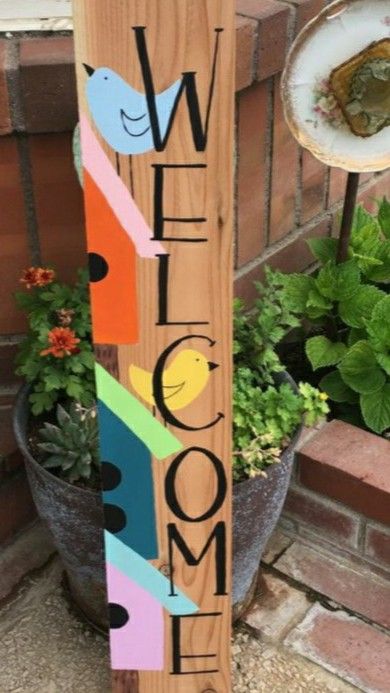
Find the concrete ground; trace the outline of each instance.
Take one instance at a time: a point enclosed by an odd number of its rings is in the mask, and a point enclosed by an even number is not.
[[[0,611],[0,693],[109,693],[110,687],[107,642],[81,622],[70,609],[62,592],[61,581],[62,569],[58,559],[54,558],[44,568],[24,580],[21,585]],[[232,648],[233,658],[233,690],[237,693],[252,691],[260,693],[299,693],[304,690],[313,693],[346,693],[357,689],[296,651],[267,637],[262,639],[257,630],[243,623],[235,630]]]

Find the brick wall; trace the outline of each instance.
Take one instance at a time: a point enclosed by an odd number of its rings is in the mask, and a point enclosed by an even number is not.
[[[297,464],[284,508],[281,525],[289,535],[310,546],[321,547],[330,557],[341,556],[371,573],[390,575],[390,441],[340,421],[333,420],[318,430],[313,430],[304,435],[296,456]]]
[[[16,449],[9,426],[12,404],[18,385],[13,373],[13,359],[16,346],[25,328],[24,317],[15,309],[12,293],[17,287],[21,269],[32,263],[53,263],[62,279],[72,279],[78,266],[85,263],[82,198],[72,165],[71,136],[77,117],[72,36],[14,37],[0,40],[0,255],[2,268],[0,330],[0,456],[7,459]],[[237,0],[237,152],[235,256],[236,270],[236,293],[250,301],[253,297],[253,280],[261,278],[265,262],[282,270],[298,271],[306,268],[311,260],[304,240],[310,237],[328,235],[336,230],[345,182],[345,173],[337,170],[330,171],[309,154],[300,150],[291,136],[283,119],[279,88],[280,77],[288,47],[299,29],[322,8],[326,0]],[[389,176],[362,176],[361,197],[372,207],[374,197],[389,192]]]

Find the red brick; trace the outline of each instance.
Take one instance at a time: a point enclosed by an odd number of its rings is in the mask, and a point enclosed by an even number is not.
[[[17,309],[13,295],[20,287],[19,281],[23,268],[31,264],[26,228],[24,202],[20,172],[20,165],[16,139],[10,136],[0,137],[0,244],[1,270],[1,299],[0,322],[0,334],[9,334],[21,332],[25,329],[26,321],[22,312]]]
[[[378,693],[388,693],[390,677],[390,639],[388,634],[374,628],[368,624],[341,611],[331,612],[316,603],[311,609],[303,621],[287,638],[286,643],[296,652],[354,685],[360,690]]]
[[[339,557],[334,558],[295,541],[274,565],[277,570],[336,602],[377,623],[386,627],[390,627],[390,584],[388,580],[363,567],[356,562],[342,562]]]
[[[239,152],[238,177],[238,266],[242,266],[254,258],[260,255],[264,248],[266,242],[264,225],[265,169],[266,147],[266,136],[268,109],[268,86],[266,82],[254,85],[243,92],[239,98],[239,111],[238,142]]]
[[[244,623],[257,632],[261,638],[276,642],[280,641],[295,624],[302,619],[310,604],[304,592],[295,589],[282,580],[270,573],[262,573],[259,586],[259,594],[249,610],[243,618]]]
[[[0,39],[0,135],[4,135],[9,134],[12,130],[11,117],[7,81],[7,50],[8,42],[4,39]]]
[[[245,17],[236,16],[236,39],[237,43],[236,60],[236,92],[241,90],[252,84],[254,76],[254,64],[256,41],[256,37],[257,25],[255,21]]]
[[[36,512],[24,470],[15,475],[8,480],[0,485],[0,544],[4,543],[9,540],[24,527],[35,519]]]
[[[264,266],[268,265],[275,269],[288,272],[299,272],[304,270],[313,263],[313,257],[305,240],[313,237],[326,236],[329,234],[329,229],[330,219],[324,219],[314,227],[310,229],[282,247],[277,249],[272,253],[266,255],[263,261],[247,272],[238,275],[235,281],[235,295],[241,297],[249,307],[253,302],[256,296],[256,290],[254,286],[254,281],[263,281],[264,277]]]
[[[237,13],[258,21],[258,55],[257,78],[260,81],[282,71],[288,46],[288,25],[290,14],[290,8],[274,0],[237,0]]]
[[[390,441],[343,422],[334,420],[329,423],[298,452],[301,483],[313,490],[336,499],[370,518],[386,524],[390,521],[389,503],[390,497]]]
[[[60,132],[74,129],[78,119],[77,110],[76,79],[75,74],[73,41],[71,37],[57,37],[53,38],[43,38],[23,39],[20,44],[20,69],[26,128],[29,133]]]
[[[371,182],[366,190],[360,193],[359,197],[359,201],[369,212],[376,212],[378,208],[376,202],[379,199],[383,198],[384,195],[390,198],[390,171],[388,171],[381,175],[382,176],[372,178]]]
[[[12,415],[13,411],[11,406],[0,406],[0,456],[5,457],[14,452],[17,448],[17,446],[13,432],[12,425]]]
[[[386,564],[390,566],[390,529],[385,527],[382,525],[374,525],[370,523],[366,526],[365,548],[364,550],[366,555],[378,562]]]
[[[317,495],[295,486],[290,488],[288,494],[284,508],[284,513],[303,523],[312,531],[318,532],[325,536],[326,539],[337,542],[352,548],[358,548],[359,528],[360,523],[359,516],[349,512],[338,505],[328,500]]]
[[[301,174],[302,194],[302,202],[300,223],[303,224],[311,220],[324,210],[325,202],[325,189],[328,171],[327,167],[318,160],[307,150],[303,150],[302,157],[302,170]]]
[[[335,204],[343,200],[346,192],[347,174],[344,170],[337,168],[331,167],[330,172],[329,193],[328,206],[331,207]]]
[[[20,381],[20,378],[15,375],[15,358],[18,351],[18,345],[14,344],[0,344],[0,384],[7,387],[11,386]]]
[[[297,33],[312,19],[317,16],[324,7],[326,3],[325,0],[289,0],[290,3],[294,5],[296,9],[296,13],[295,28]]]
[[[298,165],[298,147],[285,121],[280,93],[280,78],[275,79],[274,114],[272,178],[270,232],[270,239],[271,243],[281,239],[295,228],[295,213]]]
[[[86,265],[84,222],[82,191],[77,179],[73,164],[71,134],[53,134],[49,135],[32,136],[29,138],[34,194],[43,264],[50,264],[56,269],[61,280],[66,281],[74,280],[77,268]]]

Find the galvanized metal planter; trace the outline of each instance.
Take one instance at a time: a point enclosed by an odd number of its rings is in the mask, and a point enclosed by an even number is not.
[[[103,520],[102,503],[100,494],[68,484],[46,470],[34,460],[28,448],[29,386],[24,386],[20,391],[14,411],[14,428],[17,441],[24,457],[30,486],[39,516],[47,524],[64,565],[70,590],[75,602],[91,623],[102,629],[107,629],[107,614],[103,551]],[[233,620],[237,620],[249,605],[256,589],[258,571],[263,552],[280,516],[290,481],[294,458],[294,446],[301,431],[297,431],[293,441],[283,453],[280,464],[270,467],[267,479],[260,477],[235,484],[233,495]],[[282,373],[275,377],[276,383],[289,382],[295,390],[296,384],[288,374]]]
[[[70,591],[77,605],[91,622],[104,629],[108,627],[103,549],[103,517],[101,496],[97,493],[82,489],[63,481],[45,469],[34,460],[28,448],[29,386],[23,386],[19,393],[14,412],[14,431],[20,449],[24,457],[30,486],[39,516],[45,522],[53,537],[54,544],[62,560],[65,569]]]

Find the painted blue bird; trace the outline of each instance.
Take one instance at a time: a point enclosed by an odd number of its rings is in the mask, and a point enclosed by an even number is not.
[[[114,71],[109,68],[103,67],[95,69],[88,65],[83,64],[88,74],[87,87],[87,98],[90,110],[95,123],[100,133],[115,152],[125,155],[133,155],[142,154],[154,149],[154,142],[146,96],[136,90],[124,80]],[[161,135],[164,137],[167,131],[172,110],[181,85],[181,78],[168,88],[156,96],[156,105]]]

